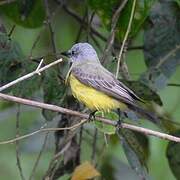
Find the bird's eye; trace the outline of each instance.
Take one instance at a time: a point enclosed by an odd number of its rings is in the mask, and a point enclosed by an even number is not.
[[[72,51],[71,54],[74,55],[75,53],[75,51]]]

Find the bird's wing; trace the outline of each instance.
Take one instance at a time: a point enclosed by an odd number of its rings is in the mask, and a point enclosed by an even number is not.
[[[110,96],[127,104],[136,105],[136,100],[141,101],[141,100],[137,95],[121,82],[116,79],[112,73],[111,73],[102,66],[103,65],[92,63],[85,63],[87,64],[83,64],[73,67],[71,73],[81,82],[96,89],[101,91]]]

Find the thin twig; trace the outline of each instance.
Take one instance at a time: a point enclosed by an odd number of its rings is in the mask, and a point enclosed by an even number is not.
[[[86,8],[83,18],[83,23],[81,23],[79,30],[76,37],[75,43],[78,43],[80,39],[83,29],[83,25],[87,15],[87,10]]]
[[[120,13],[123,9],[128,1],[129,0],[124,0],[119,6],[115,12],[112,17],[111,29],[110,34],[107,41],[105,49],[103,55],[101,62],[104,63],[106,62],[104,61],[108,58],[106,58],[113,45],[115,36],[115,29],[117,25],[120,14]]]
[[[13,96],[0,93],[0,99],[1,99],[18,103],[26,105],[49,110],[62,113],[64,114],[68,114],[73,116],[77,116],[84,119],[88,119],[89,117],[89,115],[84,113],[82,113],[65,108],[50,104],[43,103],[26,99]],[[122,128],[124,128],[139,132],[144,133],[142,134],[154,136],[167,140],[178,142],[180,142],[180,138],[168,134],[155,131],[145,128],[129,124],[125,123],[122,123]],[[117,126],[117,123],[109,119],[104,118],[100,117],[97,117],[98,121],[114,126]],[[54,130],[58,130],[58,128],[53,128]]]
[[[57,50],[56,52],[56,46],[55,42],[54,33],[52,26],[51,21],[52,20],[50,11],[49,7],[48,0],[44,0],[44,4],[46,12],[46,21],[48,25],[50,34],[51,36],[51,41],[54,54],[56,55]]]
[[[94,35],[95,34],[90,33],[91,38],[97,47],[102,53],[103,51],[103,50],[100,44]]]
[[[83,18],[74,11],[68,7],[63,4],[63,7],[66,12],[76,20],[82,25],[83,25],[83,28],[86,29],[87,27],[87,22],[84,22]],[[101,34],[103,33],[98,32],[94,27],[90,26],[90,32],[94,34],[93,35],[97,36],[100,39],[105,42],[107,42],[107,38],[103,35]],[[128,50],[137,50],[145,48],[142,46],[136,46],[138,47],[128,47]],[[120,47],[120,46],[116,44],[113,46],[117,49],[121,48]],[[60,2],[57,3],[60,4]],[[62,4],[61,5],[62,7]]]
[[[88,120],[83,119],[85,120],[82,120],[78,123],[72,126],[63,128],[41,128],[31,133],[30,133],[20,136],[19,137],[4,141],[1,141],[0,144],[1,145],[14,143],[23,139],[30,137],[39,133],[45,132],[56,131],[72,130],[76,129],[77,128],[81,125],[87,121]]]
[[[21,179],[24,180],[25,180],[25,177],[24,177],[22,168],[21,163],[20,156],[19,147],[19,143],[17,140],[15,144],[16,146],[16,157],[17,165]],[[20,104],[18,104],[17,112],[16,119],[16,138],[20,137],[19,136],[19,132],[20,134],[19,130],[19,126],[20,112]]]
[[[9,33],[8,32],[8,37],[12,37],[11,36],[15,29],[16,25],[14,24],[11,29]]]
[[[39,163],[41,157],[46,145],[49,133],[48,131],[45,136],[43,144],[41,149],[36,160],[32,170],[31,174],[29,178],[29,180],[31,180],[35,174],[35,172]]]
[[[134,0],[133,3],[131,13],[130,18],[126,32],[123,40],[121,48],[119,53],[117,67],[116,73],[116,77],[118,77],[120,67],[121,61],[122,56],[124,47],[130,31],[131,30],[131,26],[135,10],[136,4],[136,0]]]
[[[17,79],[5,85],[0,87],[0,92],[18,83],[35,75],[40,73],[49,68],[52,66],[53,66],[63,61],[61,60],[63,59],[59,59],[59,60],[53,62],[41,68],[39,68],[39,69],[32,72]]]
[[[32,58],[33,51],[37,44],[40,39],[42,31],[41,29],[37,36],[34,42],[33,43],[33,44],[30,51],[29,58],[29,59],[33,59]]]
[[[160,69],[160,67],[164,62],[165,64],[166,59],[167,61],[169,57],[174,56],[177,51],[180,50],[180,45],[176,45],[176,46],[177,47],[172,50],[166,55],[161,59],[160,60],[156,66],[154,67],[158,69],[159,67]]]
[[[87,27],[87,22],[84,22],[82,18],[80,17],[82,16],[80,16],[75,12],[71,9],[64,5],[63,6],[64,10],[76,20],[80,23],[83,24],[83,28],[86,29]],[[90,31],[104,41],[106,41],[107,40],[105,36],[102,35],[102,33],[98,32],[96,29],[91,26],[90,29]]]

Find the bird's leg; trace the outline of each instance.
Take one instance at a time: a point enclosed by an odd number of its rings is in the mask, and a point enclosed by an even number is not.
[[[95,113],[98,111],[96,110],[94,111],[89,114],[88,121],[90,122],[94,120],[95,120]]]
[[[119,118],[116,125],[117,128],[121,128],[122,126],[123,118],[124,120],[124,115],[122,111],[118,108],[117,110]]]

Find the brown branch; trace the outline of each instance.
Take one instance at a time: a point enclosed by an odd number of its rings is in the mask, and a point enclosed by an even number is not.
[[[113,45],[115,37],[115,29],[117,25],[120,14],[120,13],[123,9],[128,1],[129,0],[124,0],[119,6],[113,15],[112,19],[111,28],[110,34],[107,41],[105,49],[103,55],[101,62],[104,63],[106,62],[104,61],[108,58],[106,58],[109,52]]]
[[[44,4],[46,12],[46,23],[48,24],[49,30],[51,37],[51,41],[54,54],[56,55],[57,50],[56,52],[56,46],[55,42],[54,33],[52,26],[51,21],[52,20],[50,11],[49,7],[48,0],[44,0]]]
[[[83,24],[83,28],[86,29],[87,29],[88,23],[88,22],[83,20],[83,18],[82,18],[75,12],[71,9],[64,5],[63,4],[63,8],[65,11],[66,12],[70,15],[76,20],[80,23]],[[103,33],[98,32],[96,29],[91,26],[89,27],[91,32],[100,38],[101,40],[106,41],[107,41],[107,38],[106,37],[101,34]]]
[[[69,127],[59,128],[41,128],[31,133],[26,134],[15,138],[9,140],[3,141],[0,142],[0,145],[9,144],[16,143],[14,142],[19,141],[26,138],[30,137],[39,133],[45,132],[56,131],[72,130],[76,129],[77,128],[87,121],[89,120],[84,120],[86,119],[82,120],[78,123],[74,125]]]
[[[49,110],[62,113],[64,114],[68,114],[73,116],[77,116],[84,119],[88,119],[89,117],[89,115],[84,113],[82,113],[65,108],[50,104],[43,103],[26,99],[13,96],[0,93],[0,99],[14,102],[26,105]],[[168,134],[155,131],[145,128],[125,123],[122,123],[122,128],[124,128],[139,132],[144,133],[142,134],[154,136],[167,140],[178,142],[180,142],[180,138]],[[98,121],[114,126],[117,126],[117,123],[109,119],[104,118],[100,117],[97,117]],[[57,130],[59,128],[53,128]]]
[[[87,16],[87,10],[86,8],[82,21],[83,19],[83,23],[81,23],[79,30],[76,37],[75,43],[78,43],[80,39],[81,35],[83,31],[83,25],[85,20]]]

